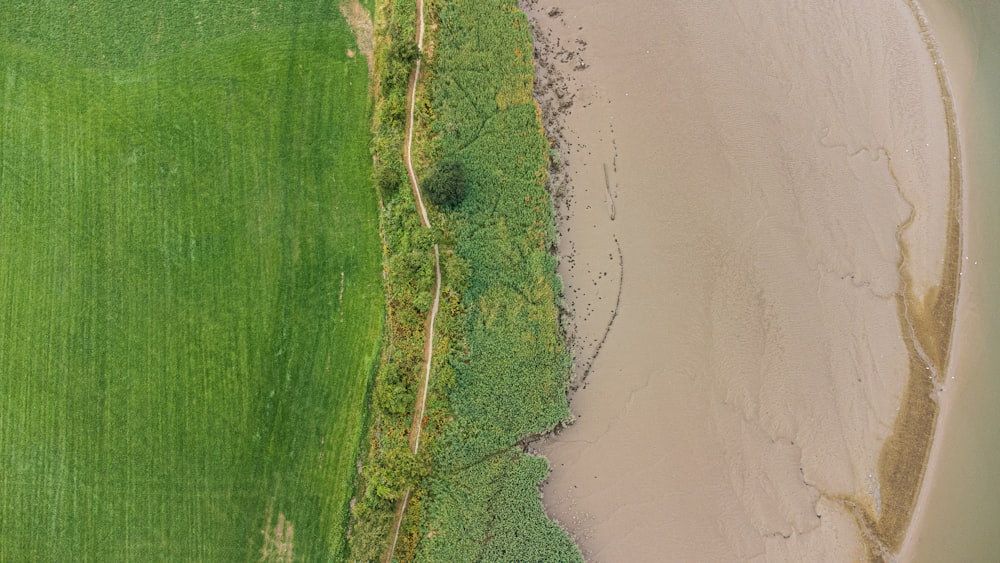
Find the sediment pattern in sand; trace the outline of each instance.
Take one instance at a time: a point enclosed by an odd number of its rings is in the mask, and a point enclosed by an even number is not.
[[[578,421],[542,447],[555,467],[545,493],[550,512],[576,534],[587,555],[595,561],[660,560],[665,552],[680,560],[843,560],[897,550],[920,479],[936,411],[933,394],[946,363],[957,284],[958,211],[957,146],[942,79],[915,6],[906,2],[587,2],[530,5],[541,57],[540,98],[561,155],[556,175],[569,334],[573,337],[582,387],[572,398]]]

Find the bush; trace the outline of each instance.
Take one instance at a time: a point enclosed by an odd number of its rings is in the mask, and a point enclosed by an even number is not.
[[[383,199],[387,200],[392,198],[399,190],[403,183],[403,176],[399,169],[391,164],[385,164],[376,168],[375,176],[376,184]]]
[[[398,35],[392,36],[390,44],[385,55],[385,63],[381,77],[381,87],[383,92],[405,91],[413,65],[420,56],[420,52],[414,39],[397,31]]]
[[[449,159],[439,161],[423,184],[423,189],[432,203],[443,209],[453,209],[462,203],[466,194],[466,180],[463,167],[459,161]]]

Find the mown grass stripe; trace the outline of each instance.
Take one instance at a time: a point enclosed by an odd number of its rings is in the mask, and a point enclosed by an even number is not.
[[[335,5],[327,2],[262,2],[256,15],[247,6],[112,2],[77,2],[75,10],[31,3],[0,7],[0,488],[0,560],[257,560],[280,515],[294,526],[294,556],[312,560],[341,556],[365,390],[381,329],[381,294],[375,193],[369,185],[367,70],[363,61],[345,56],[353,40]]]

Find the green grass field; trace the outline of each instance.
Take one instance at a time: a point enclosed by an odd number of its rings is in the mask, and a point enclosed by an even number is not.
[[[344,534],[369,376],[377,359],[383,312],[376,196],[371,185],[366,61],[346,54],[357,47],[334,2],[313,0],[256,3],[87,0],[71,3],[13,1],[0,4],[0,561],[199,561],[340,559],[344,552]]]

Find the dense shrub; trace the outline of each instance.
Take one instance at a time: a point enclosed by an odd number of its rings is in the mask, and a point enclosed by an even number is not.
[[[399,190],[404,183],[405,173],[397,166],[393,166],[392,162],[375,167],[375,183],[378,188],[379,193],[384,200],[391,199]]]
[[[404,35],[400,25],[391,25],[392,29],[388,35],[389,44],[384,58],[385,64],[381,74],[381,87],[383,92],[405,91],[411,71],[415,62],[419,58],[420,54],[416,43],[411,36]]]
[[[374,106],[371,149],[375,165],[374,176],[383,204],[380,222],[383,246],[383,270],[387,308],[383,350],[369,402],[370,409],[366,451],[362,458],[363,469],[355,493],[349,537],[350,561],[380,561],[384,555],[396,504],[408,488],[415,487],[424,480],[430,465],[426,452],[417,457],[409,452],[408,438],[423,348],[423,333],[425,314],[430,305],[434,278],[433,255],[434,234],[420,226],[402,159],[405,119],[405,100],[409,74],[417,56],[413,24],[415,9],[411,0],[381,0],[376,4],[375,25]],[[419,519],[410,518],[400,537],[400,545],[414,545]],[[420,490],[411,492],[410,511],[419,509]]]

